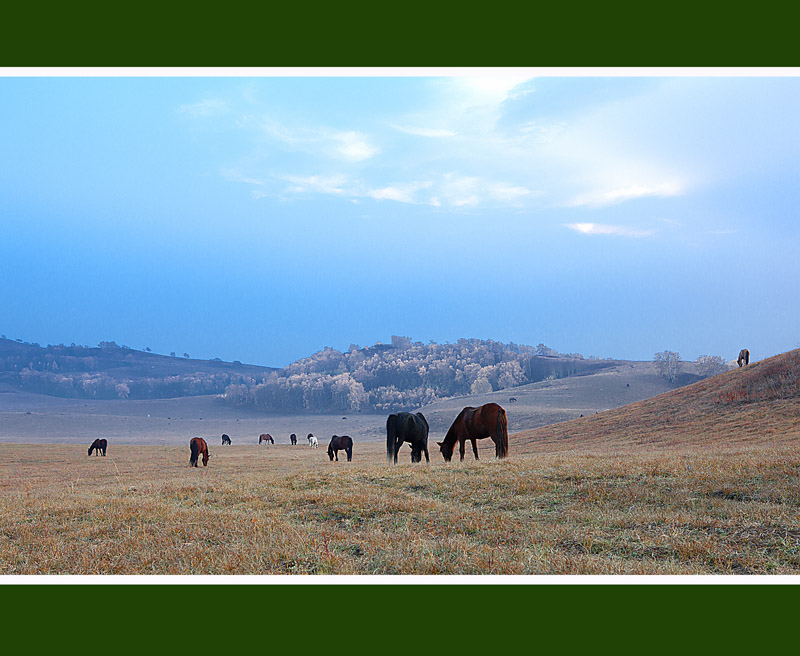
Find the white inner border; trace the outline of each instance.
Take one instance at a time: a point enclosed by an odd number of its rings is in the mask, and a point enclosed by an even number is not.
[[[469,77],[515,75],[522,73],[536,77],[800,77],[800,67],[471,67],[0,67],[0,77]],[[107,584],[184,585],[309,585],[325,584],[356,585],[543,585],[665,585],[708,584],[729,585],[800,584],[800,577],[788,575],[472,575],[135,575],[0,575],[0,585],[17,584],[66,584],[89,585]]]

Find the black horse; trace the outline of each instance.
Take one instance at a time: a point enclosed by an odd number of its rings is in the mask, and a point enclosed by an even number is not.
[[[297,443],[297,438],[296,434],[292,433],[290,436],[290,441],[291,445],[296,445]]]
[[[347,436],[340,436],[334,435],[328,447],[328,454],[331,461],[338,460],[338,451],[343,449],[346,453],[348,463],[352,458],[352,454],[353,442],[351,437]]]
[[[102,451],[102,456],[106,456],[107,444],[107,439],[95,439],[91,445],[88,450],[88,455],[91,456],[94,449],[95,451],[95,456],[99,455]]]
[[[222,445],[226,445],[224,444],[231,445],[232,443],[230,437],[226,434],[222,434],[221,438],[222,440]]]
[[[390,462],[397,463],[399,449],[404,442],[409,442],[412,450],[411,457],[412,463],[420,462],[423,451],[427,462],[429,462],[428,441],[429,426],[424,416],[420,413],[413,414],[405,412],[391,414],[387,419],[387,457]]]

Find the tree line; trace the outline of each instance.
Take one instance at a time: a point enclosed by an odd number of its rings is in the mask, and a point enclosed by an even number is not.
[[[346,352],[328,347],[256,382],[244,381],[230,385],[225,391],[224,400],[233,405],[279,412],[318,412],[391,411],[419,407],[440,399],[461,395],[486,393],[552,378],[560,378],[610,366],[613,362],[585,358],[579,354],[560,354],[540,343],[537,347],[477,339],[460,339],[454,344],[412,342],[408,337],[393,336],[391,344],[378,344],[363,349],[353,344]]]

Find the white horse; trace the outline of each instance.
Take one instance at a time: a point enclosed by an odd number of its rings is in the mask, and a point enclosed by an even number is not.
[[[311,448],[318,448],[318,440],[313,434],[309,433],[307,437],[309,443]]]

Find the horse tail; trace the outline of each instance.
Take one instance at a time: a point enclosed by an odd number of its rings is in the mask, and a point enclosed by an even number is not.
[[[392,413],[387,419],[386,427],[387,431],[386,445],[387,451],[387,459],[392,463],[394,456],[395,441],[396,433],[396,416]]]
[[[498,413],[497,424],[497,430],[502,442],[502,457],[507,457],[509,453],[507,421],[505,410],[500,408]]]
[[[198,459],[199,451],[198,443],[193,439],[190,443],[190,466],[195,465]]]

